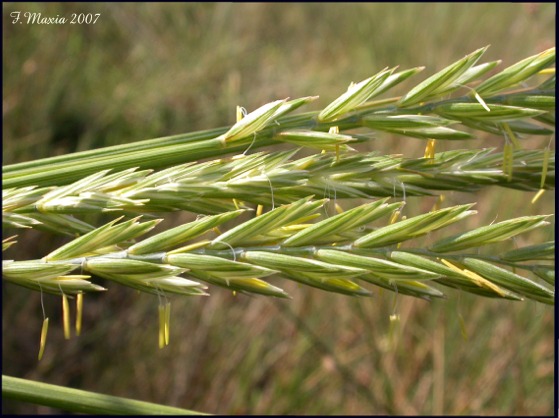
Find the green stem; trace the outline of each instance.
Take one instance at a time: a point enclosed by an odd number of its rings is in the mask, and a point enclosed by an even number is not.
[[[173,407],[102,394],[18,378],[2,375],[2,397],[6,398],[61,409],[65,411],[87,414],[130,415],[208,415],[199,412]]]
[[[254,137],[252,136],[235,141],[235,145],[224,146],[221,140],[215,138],[229,129],[222,128],[142,141],[128,144],[75,153],[4,166],[2,183],[3,189],[33,185],[44,186],[67,184],[104,169],[116,171],[134,167],[155,169],[227,154],[242,152],[249,147],[256,148],[274,144],[273,137],[278,128],[276,124],[264,129]],[[313,118],[318,112],[280,118],[278,122],[282,129],[309,127],[315,126]],[[323,124],[322,129],[327,130],[329,124]],[[349,126],[357,126],[357,121],[349,124]]]
[[[361,127],[361,119],[368,114],[379,111],[411,114],[430,113],[435,107],[445,103],[470,102],[475,100],[467,96],[439,101],[412,108],[402,109],[392,104],[398,99],[392,98],[365,103],[348,116],[334,122],[320,123],[317,120],[318,111],[280,117],[276,123],[265,128],[258,133],[234,142],[235,145],[224,145],[221,140],[216,138],[227,131],[227,127],[142,141],[31,161],[3,166],[3,188],[20,187],[34,185],[38,186],[61,185],[69,183],[104,169],[121,170],[133,167],[158,169],[187,162],[245,151],[248,147],[255,149],[275,143],[274,135],[280,131],[296,128],[312,129],[318,131],[326,131],[332,126],[338,126],[341,131]],[[521,94],[554,95],[553,91],[532,90],[524,92],[515,92],[486,99],[488,103],[505,103],[508,98]]]

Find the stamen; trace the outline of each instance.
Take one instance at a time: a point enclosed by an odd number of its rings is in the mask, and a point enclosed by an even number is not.
[[[70,315],[68,298],[66,294],[63,294],[62,297],[63,319],[63,323],[64,335],[65,339],[70,339],[71,335],[70,334]]]
[[[170,302],[167,301],[165,305],[165,322],[164,333],[165,345],[169,345],[170,335],[170,310],[171,306]]]
[[[428,158],[433,159],[435,154],[435,146],[436,140],[434,139],[429,139],[426,146],[424,154],[424,158]]]
[[[44,352],[46,344],[47,333],[48,331],[49,318],[44,318],[41,334],[40,341],[40,347],[38,357],[39,362],[42,359]]]
[[[76,336],[79,336],[81,333],[82,320],[83,304],[83,293],[79,293],[77,294],[76,303]]]
[[[165,344],[165,307],[161,302],[158,306],[159,320],[159,347],[160,349],[164,348]]]

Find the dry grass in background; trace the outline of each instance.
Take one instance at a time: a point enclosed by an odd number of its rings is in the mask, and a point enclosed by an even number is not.
[[[450,291],[448,300],[428,302],[377,290],[371,299],[357,299],[290,284],[284,289],[294,297],[292,301],[232,295],[223,289],[213,289],[211,298],[173,298],[171,344],[163,350],[157,350],[157,303],[152,297],[112,285],[108,293],[86,297],[82,337],[63,340],[58,298],[44,297],[52,325],[44,359],[37,364],[36,355],[42,317],[39,295],[11,286],[3,286],[3,369],[5,374],[214,413],[231,414],[421,414],[545,415],[553,414],[553,308],[533,303],[490,300]],[[504,59],[502,67],[554,45],[555,6],[551,4],[239,4],[217,3],[167,4],[3,3],[4,50],[3,107],[4,165],[79,150],[232,124],[237,104],[250,110],[275,99],[320,94],[316,109],[324,106],[346,89],[350,80],[359,81],[387,66],[428,66],[417,81],[481,46],[492,44],[484,59]],[[478,195],[452,193],[448,205],[476,201],[480,215],[468,227],[513,216],[554,213],[553,193],[548,193],[535,205],[527,205],[526,193],[489,189]],[[74,13],[102,13],[97,25],[11,25],[9,12],[22,9],[53,16]],[[41,257],[65,239],[31,233],[21,235],[18,253],[5,256],[18,259]],[[370,149],[416,157],[423,155],[424,141],[380,135],[370,143]],[[4,413],[53,413],[47,408],[4,402]],[[434,203],[430,198],[410,200],[418,213]],[[480,139],[446,147],[499,146]],[[531,239],[554,237],[551,229],[530,234]],[[401,323],[390,323],[389,316],[398,312]],[[181,215],[167,224],[184,222],[189,215]],[[526,143],[527,148],[542,146],[535,141]]]

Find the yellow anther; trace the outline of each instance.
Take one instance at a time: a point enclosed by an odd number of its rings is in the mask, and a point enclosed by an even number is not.
[[[83,304],[83,293],[79,293],[77,294],[76,303],[76,334],[78,337],[81,333],[82,320]]]
[[[521,149],[521,147],[520,143],[518,139],[507,123],[503,123],[501,124],[506,133],[506,137],[508,137],[512,143],[514,147],[515,151],[517,149]]]
[[[503,157],[503,161],[502,168],[503,174],[507,175],[507,181],[511,181],[512,177],[513,161],[513,152],[511,144],[508,142],[504,144]]]
[[[389,225],[393,224],[396,222],[400,215],[401,214],[401,210],[400,209],[396,209],[392,214],[389,221]]]
[[[339,127],[337,126],[333,126],[329,128],[329,133],[334,134],[339,134]],[[339,160],[340,154],[340,149],[339,145],[337,145],[335,146],[336,154],[336,162],[340,161]],[[350,87],[351,89],[351,84]],[[323,151],[325,151],[324,149]]]
[[[536,203],[537,200],[544,194],[545,190],[546,189],[540,189],[532,199],[531,202],[532,204]]]
[[[43,356],[45,347],[46,345],[46,340],[47,336],[49,319],[45,318],[43,322],[40,340],[40,347],[38,356],[38,360],[41,360]]]
[[[329,133],[334,134],[339,134],[339,127],[337,126],[333,126],[329,128]]]
[[[165,305],[165,318],[164,331],[164,335],[165,345],[169,345],[170,335],[170,311],[171,305],[168,301]]]
[[[263,205],[259,204],[257,207],[256,214],[256,216],[260,216],[262,214],[263,210]]]
[[[65,339],[70,339],[70,314],[68,298],[64,293],[62,296],[63,319],[63,323],[64,335]]]
[[[337,203],[335,203],[335,209],[338,214],[340,214],[344,212],[343,208],[341,208],[341,206]]]
[[[428,158],[433,159],[435,155],[435,148],[436,140],[434,139],[429,139],[426,146],[424,156],[424,158]]]
[[[158,306],[159,320],[159,348],[162,349],[165,345],[165,306],[161,304]]]
[[[400,316],[397,314],[391,314],[389,318],[390,319],[389,332],[389,339],[390,349],[395,349],[398,343],[398,335],[397,335],[400,329]]]
[[[442,205],[442,203],[445,199],[445,197],[442,193],[438,198],[434,205],[433,206],[431,210],[431,212],[435,211],[440,209]]]

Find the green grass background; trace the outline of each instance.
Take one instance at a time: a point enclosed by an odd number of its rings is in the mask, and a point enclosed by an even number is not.
[[[42,317],[40,295],[3,284],[2,365],[4,374],[219,414],[410,414],[552,415],[554,373],[553,308],[532,302],[495,301],[451,291],[447,300],[428,302],[377,290],[373,298],[357,299],[281,282],[294,299],[287,301],[238,295],[213,287],[209,298],[172,298],[171,344],[162,351],[157,348],[157,299],[108,283],[109,293],[86,296],[82,337],[63,340],[59,297],[43,296],[51,326],[43,361],[36,362]],[[400,65],[401,69],[424,65],[428,68],[394,93],[401,94],[428,75],[480,47],[492,44],[482,60],[504,59],[501,68],[555,45],[555,4],[506,3],[379,3],[375,4],[159,3],[3,3],[3,165],[75,151],[233,124],[236,104],[251,110],[278,98],[321,95],[307,110],[322,108],[346,89],[350,81],[360,81],[387,66]],[[462,229],[514,216],[554,212],[553,193],[546,193],[536,205],[527,204],[532,195],[490,188],[478,195],[449,193],[448,204],[478,201],[479,216],[460,225]],[[40,25],[12,24],[11,11],[41,12],[45,17],[68,16],[72,13],[101,13],[96,25]],[[66,239],[32,232],[20,234],[19,243],[4,257],[19,259],[42,257]],[[424,141],[380,135],[367,145],[368,149],[414,157],[423,156]],[[3,413],[57,413],[49,408],[3,401]],[[438,150],[460,147],[502,146],[501,141],[483,136],[476,140],[457,144],[438,144]],[[552,227],[519,237],[518,246],[553,237]],[[435,199],[409,199],[408,215],[430,209]],[[523,143],[526,148],[542,147],[550,138],[527,138]],[[164,221],[167,226],[188,220],[188,213]],[[400,323],[389,321],[392,313],[400,314]]]

